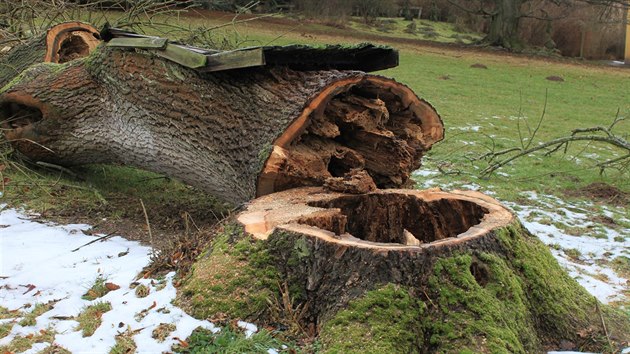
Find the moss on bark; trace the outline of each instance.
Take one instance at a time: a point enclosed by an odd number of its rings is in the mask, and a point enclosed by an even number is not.
[[[277,289],[278,274],[271,262],[269,254],[263,243],[244,236],[241,228],[233,224],[227,224],[222,232],[216,236],[210,247],[200,258],[193,267],[190,277],[184,282],[177,301],[183,306],[187,308],[192,315],[198,318],[217,318],[224,317],[254,320],[263,316],[267,309],[268,301]]]
[[[324,352],[473,352],[526,353],[558,348],[561,341],[569,341],[581,350],[610,351],[598,312],[600,307],[613,342],[622,342],[630,331],[628,316],[599,303],[562,269],[545,246],[517,223],[493,232],[496,247],[459,249],[435,259],[426,268],[427,277],[415,283],[376,283],[362,291],[349,290],[350,300],[340,306],[340,310],[319,319],[319,337]],[[307,239],[282,232],[275,233],[266,241],[254,241],[237,227],[229,226],[215,240],[212,246],[196,264],[192,274],[183,286],[180,301],[188,304],[194,317],[211,318],[218,314],[232,318],[250,319],[262,323],[270,321],[267,309],[269,301],[278,295],[278,283],[287,282],[295,302],[311,302],[314,291],[308,289],[307,280],[301,272],[314,249]]]

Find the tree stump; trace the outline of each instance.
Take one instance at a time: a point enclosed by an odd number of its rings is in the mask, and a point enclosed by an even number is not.
[[[497,201],[478,192],[460,191],[386,189],[363,194],[335,193],[320,187],[306,187],[270,194],[252,201],[233,223],[226,225],[181,287],[178,303],[200,318],[243,318],[284,329],[288,334],[317,332],[322,352],[421,353],[487,352],[530,353],[565,348],[599,351],[608,349],[607,333],[614,344],[628,339],[630,327],[627,315],[602,305],[562,269],[544,244],[524,229],[514,215]],[[608,327],[603,328],[600,313]]]

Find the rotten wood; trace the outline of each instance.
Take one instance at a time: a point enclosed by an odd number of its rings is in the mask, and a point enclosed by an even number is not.
[[[416,288],[426,280],[433,263],[441,258],[465,249],[481,251],[499,248],[495,232],[517,223],[512,213],[494,199],[475,191],[407,190],[381,190],[359,195],[332,192],[319,187],[305,187],[272,194],[253,200],[236,218],[248,236],[264,242],[276,259],[288,261],[286,265],[279,265],[282,274],[287,271],[287,277],[304,289],[309,305],[310,320],[322,323],[350,300],[376,285],[392,283]],[[294,250],[299,250],[299,260],[295,261]]]

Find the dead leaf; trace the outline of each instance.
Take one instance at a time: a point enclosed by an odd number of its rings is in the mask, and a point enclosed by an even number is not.
[[[181,347],[186,348],[190,345],[185,341],[180,339],[181,338],[175,337],[173,338],[175,339],[180,343]]]
[[[36,286],[32,284],[29,284],[25,285],[20,285],[22,286],[27,288],[27,290],[22,294],[24,295],[31,291],[32,290],[36,288]]]
[[[120,286],[116,284],[110,282],[106,282],[105,285],[106,288],[110,291],[112,291],[120,289]]]

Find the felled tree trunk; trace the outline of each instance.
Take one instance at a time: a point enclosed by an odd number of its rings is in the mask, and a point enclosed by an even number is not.
[[[122,163],[174,177],[230,202],[241,203],[258,196],[299,186],[331,184],[332,188],[367,190],[402,186],[408,181],[411,171],[419,167],[422,155],[443,136],[442,122],[434,109],[405,86],[390,79],[355,71],[294,71],[289,69],[265,67],[204,74],[151,55],[130,50],[112,49],[104,46],[97,48],[89,57],[61,65],[34,65],[0,94],[0,114],[5,121],[5,135],[26,157],[55,164]]]
[[[0,57],[0,88],[2,88],[23,71],[30,66],[37,63],[47,62],[54,63],[62,63],[82,57],[86,56],[100,44],[99,36],[99,32],[91,25],[79,22],[66,22],[54,26],[44,33],[30,40],[26,43],[15,47],[5,56]]]

